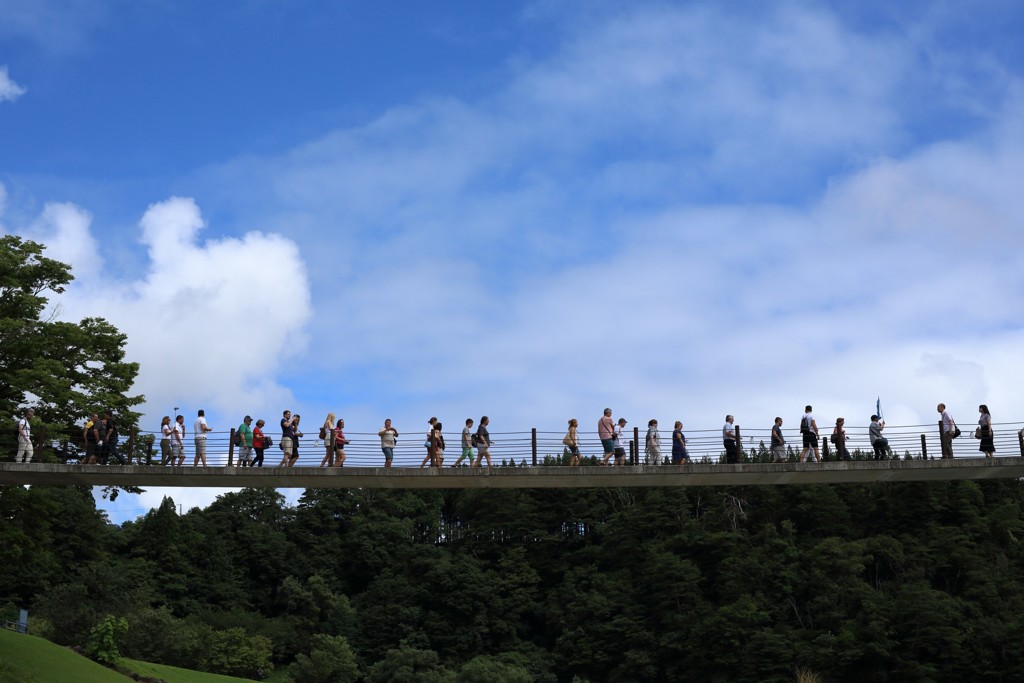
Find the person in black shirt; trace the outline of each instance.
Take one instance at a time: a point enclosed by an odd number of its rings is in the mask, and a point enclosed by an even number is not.
[[[126,465],[125,457],[119,453],[117,449],[118,443],[118,437],[117,424],[111,410],[107,409],[106,413],[104,445],[104,461],[108,463],[110,458],[115,459],[119,465]]]

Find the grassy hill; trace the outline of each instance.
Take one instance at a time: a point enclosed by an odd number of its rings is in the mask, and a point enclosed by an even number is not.
[[[35,636],[18,634],[12,631],[0,629],[0,683],[131,683],[132,679],[102,666],[67,649]],[[129,660],[124,660],[123,664],[127,669],[144,676],[161,679],[169,683],[245,683],[245,679],[198,672],[179,668]]]

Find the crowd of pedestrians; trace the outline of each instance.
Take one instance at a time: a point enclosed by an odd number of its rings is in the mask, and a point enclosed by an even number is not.
[[[85,423],[82,433],[83,454],[80,464],[127,464],[118,448],[119,438],[117,419],[108,409],[103,416],[93,413]],[[232,436],[240,467],[263,467],[266,452],[276,441],[265,431],[266,421],[246,415]],[[460,455],[451,466],[492,467],[489,418],[483,415],[475,428],[473,418],[466,418],[459,445]],[[606,408],[595,426],[603,455],[596,463],[603,466],[627,464],[628,439],[625,418],[613,420],[611,408]],[[160,465],[183,466],[186,458],[186,433],[185,416],[178,414],[173,421],[169,415],[162,418],[159,433]],[[329,412],[319,429],[318,440],[325,450],[319,467],[343,467],[346,460],[345,448],[352,442],[345,436],[345,420]],[[279,422],[280,436],[277,442],[282,457],[277,467],[293,467],[299,459],[299,445],[304,434],[301,429],[301,416],[285,409]],[[821,463],[821,430],[811,405],[806,405],[800,420],[801,449],[798,461],[805,464],[812,455],[815,462]],[[424,455],[419,467],[444,467],[446,444],[442,422],[431,416],[423,441]],[[962,432],[943,402],[937,405],[942,458],[953,458],[953,442]],[[979,452],[992,459],[996,453],[992,417],[987,405],[981,404],[974,436],[979,442]],[[741,451],[739,431],[733,415],[726,415],[722,429],[723,461],[727,464],[739,464]],[[207,466],[207,438],[213,430],[207,422],[204,410],[198,410],[192,432],[194,447],[193,466]],[[17,423],[17,448],[15,462],[31,463],[34,453],[31,435],[32,410],[28,409]],[[892,457],[892,451],[884,434],[885,420],[873,413],[867,431],[874,459],[880,460]],[[579,422],[573,417],[563,438],[563,457],[569,466],[580,466],[585,461],[580,449]],[[663,464],[662,443],[656,418],[648,421],[644,445],[644,465]],[[392,467],[400,433],[387,418],[378,433],[385,468]],[[671,465],[685,465],[691,462],[682,420],[674,422],[671,440]],[[770,451],[774,462],[785,462],[788,457],[782,417],[776,417],[770,431]],[[837,460],[851,460],[844,417],[837,417],[828,440],[835,448]]]

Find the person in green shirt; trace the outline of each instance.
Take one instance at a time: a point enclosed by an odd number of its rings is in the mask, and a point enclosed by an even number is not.
[[[239,466],[244,467],[251,466],[251,459],[253,444],[253,432],[251,427],[252,421],[251,416],[246,415],[236,432],[238,436],[239,458]]]

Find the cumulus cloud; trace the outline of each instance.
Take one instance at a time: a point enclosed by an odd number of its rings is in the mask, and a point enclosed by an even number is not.
[[[14,101],[27,92],[27,89],[19,85],[10,78],[7,66],[0,66],[0,102],[9,101]]]
[[[206,225],[193,199],[177,197],[151,205],[140,220],[140,239],[148,251],[148,259],[138,265],[138,278],[118,282],[105,268],[89,213],[72,204],[49,204],[23,234],[48,245],[47,255],[72,264],[76,280],[60,300],[61,315],[71,320],[94,315],[105,317],[127,335],[127,359],[141,363],[134,391],[145,395],[143,430],[156,430],[162,414],[172,414],[176,405],[187,417],[204,407],[215,430],[222,433],[237,425],[245,413],[264,414],[269,423],[291,397],[288,364],[306,346],[304,328],[311,315],[308,280],[299,246],[280,235],[251,230],[240,237],[199,240]],[[186,491],[164,490],[149,492],[143,500],[155,505],[165,493],[184,503],[209,503],[217,492],[206,491],[193,495]]]

